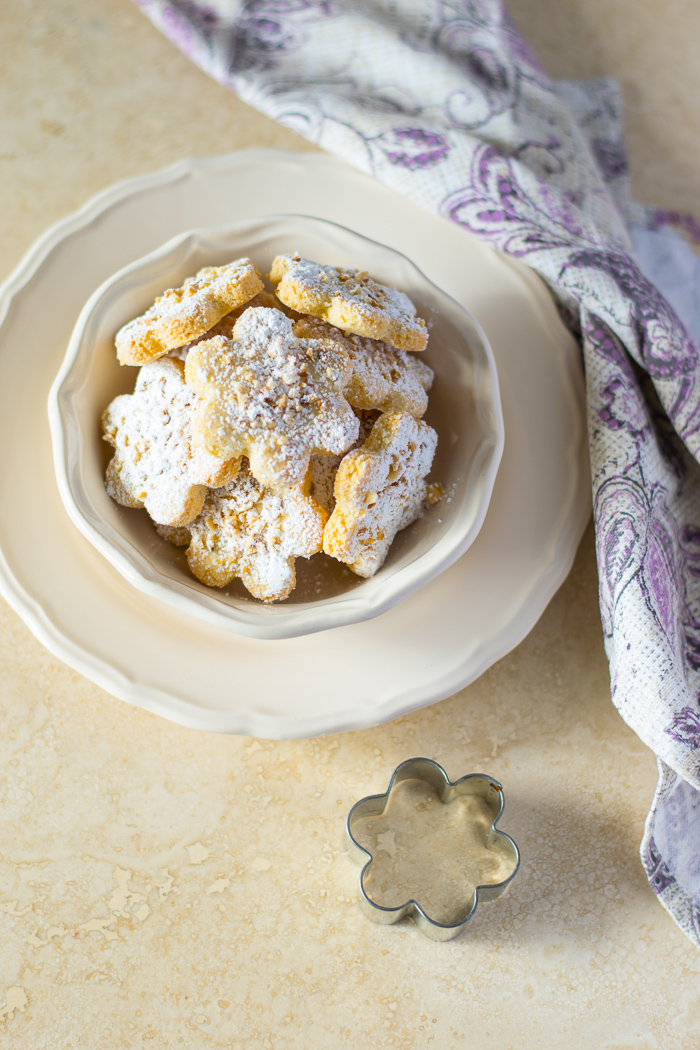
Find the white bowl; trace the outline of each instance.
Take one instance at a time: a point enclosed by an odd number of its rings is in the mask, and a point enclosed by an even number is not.
[[[121,270],[94,292],[78,319],[62,366],[49,395],[49,413],[58,486],[69,516],[84,535],[135,587],[213,625],[239,634],[270,639],[294,637],[365,620],[383,613],[449,567],[473,543],[485,518],[503,448],[504,434],[495,363],[485,335],[469,313],[425,277],[414,264],[399,253],[329,221],[283,214],[187,232]],[[126,321],[143,312],[166,287],[176,286],[204,265],[218,265],[246,254],[265,271],[275,255],[292,251],[320,262],[368,270],[377,280],[407,292],[430,327],[429,345],[422,358],[436,371],[426,419],[438,432],[438,449],[430,478],[442,483],[447,498],[428,509],[422,518],[397,535],[384,565],[371,579],[362,579],[323,554],[297,561],[297,586],[287,600],[270,606],[257,602],[237,580],[222,590],[207,588],[190,574],[183,551],[161,540],[145,512],[119,507],[105,492],[104,471],[112,451],[101,438],[100,416],[114,396],[133,390],[137,370],[117,364],[113,335]]]

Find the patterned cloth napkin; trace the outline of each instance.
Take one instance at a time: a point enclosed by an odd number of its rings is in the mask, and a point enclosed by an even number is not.
[[[535,269],[549,285],[564,318],[582,342],[585,365],[601,611],[615,703],[625,721],[658,756],[659,780],[640,852],[651,886],[681,928],[700,947],[700,368],[693,338],[700,338],[700,260],[687,241],[700,242],[700,230],[689,218],[644,208],[629,201],[617,89],[609,79],[582,83],[550,82],[512,26],[498,0],[136,0],[153,22],[202,68],[252,106]]]

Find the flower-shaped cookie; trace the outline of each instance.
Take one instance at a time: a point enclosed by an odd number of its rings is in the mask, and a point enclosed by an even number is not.
[[[343,349],[332,340],[298,339],[293,332],[291,319],[275,309],[256,308],[244,311],[234,326],[232,340],[219,336],[196,345],[186,357],[186,381],[204,398],[193,425],[196,440],[213,454],[224,457],[249,456],[251,473],[265,486],[281,490],[304,484],[312,453],[339,454],[348,449],[357,437],[360,423],[342,393],[349,376],[349,362]]]
[[[307,317],[299,320],[294,324],[294,333],[305,338],[335,338],[347,352],[352,366],[352,374],[345,390],[346,399],[356,409],[406,413],[420,419],[428,406],[428,393],[435,377],[432,369],[417,356],[394,348],[384,342],[350,333],[345,333],[321,320]]]
[[[349,332],[384,341],[397,348],[409,351],[419,351],[425,349],[428,337],[425,321],[417,317],[415,307],[407,295],[393,288],[379,284],[365,272],[318,264],[294,254],[276,256],[269,277],[277,285],[276,292],[281,301],[299,312],[313,315]]]
[[[102,418],[104,437],[116,450],[106,470],[106,485],[109,495],[123,506],[146,509],[153,520],[163,525],[180,526],[192,521],[201,511],[207,486],[222,486],[235,477],[240,460],[215,456],[193,445],[191,425],[198,397],[184,381],[184,363],[165,357],[141,367],[133,394],[119,396],[108,406]]]
[[[337,472],[334,489],[336,505],[324,532],[324,552],[345,563],[360,576],[371,577],[382,565],[396,533],[410,524],[420,515],[426,494],[425,478],[431,467],[437,443],[437,434],[430,426],[407,415],[389,413],[381,415],[364,445],[346,455]]]
[[[190,542],[186,557],[191,570],[200,581],[209,586],[222,587],[238,576],[254,597],[269,602],[285,599],[295,586],[295,558],[309,557],[321,550],[323,530],[328,515],[318,504],[299,489],[288,490],[280,494],[264,488],[253,476],[244,461],[235,480],[226,486],[209,492],[200,515],[189,526]],[[186,539],[180,529],[166,537],[177,545],[184,545]]]
[[[115,341],[118,359],[122,364],[141,365],[191,341],[207,332],[225,315],[257,294],[263,287],[257,267],[247,258],[241,258],[223,266],[202,268],[194,277],[187,278],[182,287],[166,290],[145,313],[123,326],[117,334]]]
[[[305,484],[304,490],[323,507],[330,516],[335,506],[334,486],[336,474],[343,459],[343,455],[313,455],[310,462],[310,471]],[[376,411],[356,410],[360,425],[359,433],[353,448],[362,444],[368,437],[374,424],[379,417],[380,413]]]
[[[396,768],[385,794],[362,798],[349,812],[346,831],[353,857],[364,865],[360,878],[360,903],[367,917],[378,923],[391,924],[408,915],[428,938],[444,941],[457,936],[474,913],[480,898],[494,899],[502,894],[518,870],[519,852],[511,837],[495,828],[505,806],[502,785],[486,775],[472,774],[451,783],[443,768],[430,759],[417,758],[406,761]]]
[[[160,536],[172,545],[178,547],[184,547],[189,546],[191,536],[188,526],[168,526],[155,523],[156,530]]]
[[[209,330],[195,339],[169,352],[168,356],[185,361],[188,354],[192,347],[215,336],[222,336],[228,339],[232,338],[235,323],[245,310],[260,307],[278,309],[287,314],[287,308],[282,305],[271,292],[264,289],[247,302],[225,315]],[[294,312],[294,318],[299,316]]]

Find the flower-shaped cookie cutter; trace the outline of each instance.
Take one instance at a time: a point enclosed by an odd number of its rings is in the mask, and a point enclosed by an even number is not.
[[[346,823],[346,832],[352,858],[363,865],[359,881],[361,911],[373,922],[385,925],[394,924],[406,916],[410,917],[421,932],[433,940],[446,941],[456,937],[475,913],[479,900],[493,900],[502,895],[516,874],[520,863],[519,849],[511,837],[495,828],[504,810],[505,801],[502,785],[490,776],[483,774],[469,774],[452,783],[442,767],[432,759],[414,758],[403,762],[395,769],[385,793],[366,797],[358,801],[349,812]],[[482,802],[492,819],[485,837],[484,848],[489,851],[496,844],[504,865],[510,872],[506,878],[474,886],[470,907],[464,916],[454,923],[443,923],[431,918],[416,899],[410,899],[395,907],[386,907],[372,900],[365,887],[365,879],[374,860],[373,855],[358,842],[353,833],[353,828],[361,819],[384,816],[392,792],[400,783],[410,780],[420,781],[433,788],[440,802],[445,806],[460,797],[475,796]]]

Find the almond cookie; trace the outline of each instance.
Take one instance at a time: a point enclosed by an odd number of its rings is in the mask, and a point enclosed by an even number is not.
[[[116,450],[106,470],[106,488],[110,496],[123,506],[134,508],[145,507],[152,519],[161,525],[180,526],[192,521],[201,511],[207,486],[221,486],[235,477],[240,461],[229,457],[216,457],[192,445],[191,424],[198,397],[185,383],[183,362],[164,357],[140,368],[133,395],[120,395],[109,405],[102,418],[104,437]]]
[[[234,308],[247,302],[263,288],[259,272],[250,259],[242,258],[223,266],[202,268],[194,277],[187,278],[182,287],[166,290],[144,314],[123,326],[117,334],[115,341],[118,359],[122,364],[141,365],[191,341],[205,333]]]
[[[437,435],[432,428],[408,415],[394,413],[381,415],[363,446],[345,456],[338,470],[334,488],[336,505],[324,532],[324,552],[345,563],[360,576],[371,577],[382,565],[396,533],[413,522],[420,514],[426,494],[425,477],[430,469],[437,443]]]
[[[193,422],[194,439],[214,455],[226,458],[248,455],[252,474],[265,486],[281,490],[302,486],[308,471],[310,456],[315,453],[342,453],[351,446],[359,431],[359,423],[342,392],[351,372],[347,356],[339,344],[331,340],[299,339],[293,334],[292,321],[278,310],[256,308],[244,311],[235,324],[232,339],[218,336],[198,344],[186,355],[186,380],[203,399]]]
[[[216,335],[222,335],[228,338],[232,338],[233,330],[235,323],[242,314],[250,308],[261,307],[278,310],[295,321],[299,319],[302,315],[283,304],[274,294],[265,288],[248,302],[232,311],[223,318],[207,333],[197,341]],[[316,338],[323,338],[319,334]]]
[[[154,523],[155,528],[160,536],[173,546],[182,547],[188,546],[191,538],[188,526],[167,526]]]
[[[282,302],[296,310],[322,319],[348,332],[384,341],[394,347],[408,351],[420,351],[426,348],[428,337],[425,321],[417,317],[414,305],[404,293],[374,281],[366,272],[319,264],[294,254],[276,256],[269,277],[276,286],[276,293]]]
[[[282,600],[290,594],[295,585],[295,558],[309,557],[321,550],[327,514],[318,504],[299,489],[288,490],[280,494],[265,488],[252,476],[245,461],[236,479],[228,485],[209,492],[200,515],[189,526],[191,542],[186,555],[190,569],[201,582],[209,586],[222,587],[238,576],[254,597],[266,602]]]
[[[311,457],[310,470],[304,490],[330,514],[335,507],[334,484],[338,468],[343,459],[343,455],[315,455]],[[379,417],[380,413],[375,411],[356,411],[360,424],[359,434],[353,448],[363,443],[369,435],[374,424]]]
[[[307,317],[299,320],[293,326],[295,334],[308,338],[335,338],[348,353],[352,367],[352,374],[345,390],[345,397],[354,408],[364,410],[377,409],[383,412],[407,413],[419,419],[425,413],[428,403],[428,393],[435,377],[431,368],[417,356],[390,346],[385,342],[349,333],[345,333],[321,320]]]
[[[232,337],[234,325],[245,310],[257,307],[277,309],[284,313],[291,314],[271,292],[263,289],[250,300],[224,316],[207,332],[186,344],[169,352],[168,356],[185,361],[189,350],[199,343],[218,335],[228,338]],[[294,312],[294,318],[300,316]]]
[[[294,311],[290,310],[280,302],[274,294],[266,289],[263,289],[249,301],[233,310],[224,317],[208,332],[196,341],[199,342],[216,335],[221,335],[227,338],[232,338],[233,330],[236,321],[246,310],[257,307],[276,309],[288,316],[293,316],[294,320],[300,316]]]

